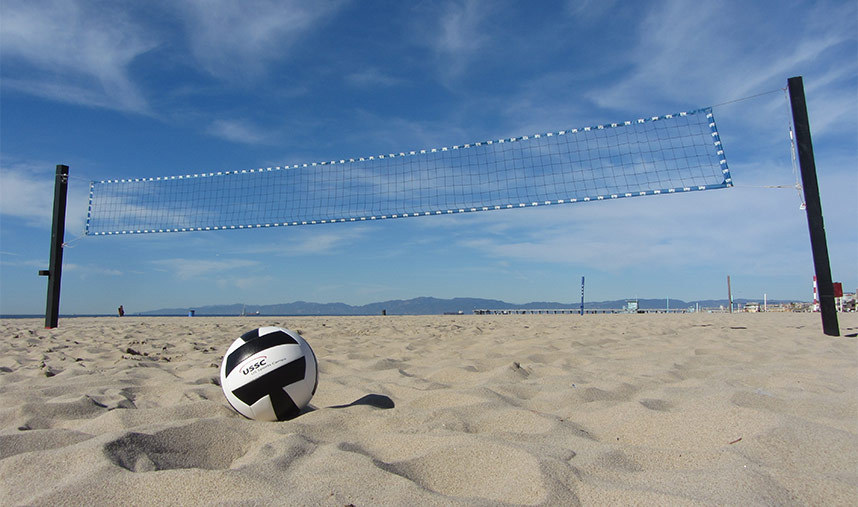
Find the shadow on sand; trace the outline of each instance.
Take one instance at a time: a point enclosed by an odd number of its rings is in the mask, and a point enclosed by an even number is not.
[[[385,395],[375,394],[368,394],[348,404],[332,406],[328,408],[338,409],[361,405],[366,405],[382,409],[391,409],[395,407],[394,401],[389,397]]]
[[[375,394],[368,394],[348,404],[337,405],[321,408],[332,409],[341,409],[356,406],[365,405],[381,409],[391,409],[395,407],[394,401],[389,397],[385,395]],[[321,409],[318,407],[311,405],[307,405],[295,416],[297,417]]]

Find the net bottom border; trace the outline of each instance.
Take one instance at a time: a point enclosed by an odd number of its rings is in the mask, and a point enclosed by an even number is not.
[[[728,179],[720,184],[669,188],[612,194],[589,197],[538,201],[525,203],[454,208],[443,210],[395,213],[343,218],[323,219],[247,224],[239,224],[178,228],[133,229],[92,232],[88,223],[84,235],[91,236],[104,236],[134,234],[231,230],[250,229],[290,226],[361,222],[423,216],[435,216],[440,215],[532,207],[619,199],[623,198],[719,189],[733,187],[732,181]]]

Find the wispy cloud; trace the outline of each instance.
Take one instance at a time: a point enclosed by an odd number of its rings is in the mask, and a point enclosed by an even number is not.
[[[376,150],[387,150],[398,152],[418,149],[437,148],[445,145],[462,144],[477,141],[482,141],[486,139],[475,139],[462,128],[461,123],[452,118],[443,118],[436,121],[416,120],[401,116],[388,115],[384,116],[370,111],[360,109],[355,112],[358,123],[366,127],[347,132],[346,139],[352,144],[364,146],[371,146]],[[351,156],[362,156],[379,155],[377,152],[348,154]]]
[[[247,120],[243,120],[217,119],[212,122],[207,131],[210,135],[234,142],[248,144],[266,144],[272,142],[272,133],[269,131],[255,125]]]
[[[813,76],[811,80],[805,83],[809,100],[809,106],[813,130],[814,134],[826,134],[833,131],[842,133],[855,131],[858,124],[858,117],[855,113],[858,109],[858,83],[855,78],[858,74],[858,60],[845,61],[843,66]],[[855,45],[858,49],[858,40]]]
[[[4,164],[0,168],[0,216],[13,217],[22,221],[26,226],[43,228],[51,226],[55,174],[45,170],[50,164],[18,163]],[[86,215],[87,189],[76,182],[70,182],[68,192],[66,218],[66,231],[75,234],[83,230]]]
[[[793,190],[733,189],[677,195],[635,198],[607,202],[535,208],[515,212],[499,211],[418,223],[427,231],[424,236],[450,235],[452,243],[498,262],[507,262],[514,266],[521,262],[582,266],[609,273],[635,272],[651,267],[682,272],[689,270],[708,271],[729,265],[736,272],[761,274],[792,275],[807,261],[805,222]],[[773,222],[762,218],[771,216],[775,209],[783,218]],[[771,251],[772,244],[782,245],[778,251]],[[458,234],[457,230],[469,230],[467,236]]]
[[[295,243],[291,251],[297,254],[318,254],[329,253],[339,249],[351,242],[356,241],[365,234],[365,230],[361,229],[347,230],[343,227],[341,231],[323,232],[317,232],[311,236],[307,236],[301,241]]]
[[[86,278],[90,276],[98,277],[105,276],[120,276],[125,274],[120,270],[85,264],[69,263],[64,263],[63,267],[64,271],[69,271],[77,274],[82,278]]]
[[[349,245],[358,242],[368,234],[367,227],[360,225],[337,225],[289,228],[289,240],[280,239],[283,235],[279,234],[267,241],[255,242],[251,245],[244,245],[238,249],[230,249],[227,255],[256,256],[266,259],[275,256],[327,255],[342,254]]]
[[[217,282],[218,287],[225,289],[234,288],[242,290],[256,289],[267,286],[276,280],[274,277],[269,275],[264,275],[262,276],[236,276],[218,277]]]
[[[97,278],[104,276],[120,276],[126,273],[117,269],[110,268],[99,265],[74,263],[76,262],[63,262],[63,269],[64,273],[72,273],[81,278],[87,278],[91,276]],[[37,269],[43,269],[47,267],[47,259],[24,259],[18,254],[7,252],[0,252],[0,266]]]
[[[345,76],[346,83],[358,88],[385,88],[395,86],[401,84],[403,80],[388,74],[376,68],[366,68],[352,73]]]
[[[173,258],[171,259],[163,259],[151,261],[151,264],[163,270],[174,273],[179,279],[186,280],[216,273],[221,277],[223,273],[237,270],[246,269],[258,266],[259,262],[241,259],[229,260],[191,259],[187,258]]]
[[[446,10],[440,19],[440,29],[434,42],[437,50],[442,53],[449,54],[471,53],[479,49],[486,43],[487,37],[480,30],[480,26],[488,10],[481,0],[465,0],[461,2],[451,2],[447,4]]]
[[[11,0],[3,3],[0,42],[3,48],[4,72],[3,86],[24,93],[43,97],[57,101],[142,113],[148,112],[149,108],[145,97],[130,74],[130,68],[135,59],[156,46],[156,41],[131,19],[128,13],[115,4],[93,4],[89,2],[69,0],[18,1]]]
[[[567,0],[565,3],[565,8],[568,13],[576,17],[591,21],[610,13],[611,9],[615,8],[616,0]]]
[[[446,2],[440,9],[440,14],[432,8],[433,12],[425,17],[437,21],[426,26],[422,21],[414,27],[413,34],[418,44],[427,48],[435,55],[436,63],[442,81],[452,80],[464,73],[472,59],[478,56],[479,52],[491,46],[492,37],[486,21],[498,7],[493,4],[488,4],[482,0],[458,0]]]
[[[788,8],[782,10],[783,16],[773,18],[771,9],[757,8],[756,4],[736,4],[731,8],[743,8],[743,17],[723,16],[724,6],[720,4],[689,3],[682,0],[669,0],[651,5],[638,31],[638,41],[628,54],[627,64],[630,70],[613,85],[592,91],[590,96],[599,106],[616,109],[662,107],[657,105],[689,100],[702,104],[743,97],[776,86],[783,87],[788,77],[805,72],[823,73],[827,70],[816,65],[822,55],[848,40],[855,41],[855,5],[822,3],[801,21],[808,30],[796,29]],[[736,32],[754,33],[755,44],[748,46],[746,37],[731,37]],[[856,69],[853,49],[851,61],[844,61],[840,65]]]
[[[133,67],[140,57],[156,48],[170,46],[171,62],[196,68],[223,82],[250,87],[251,80],[266,76],[272,64],[288,60],[295,42],[319,27],[336,13],[344,2],[339,0],[314,2],[255,0],[237,3],[227,0],[179,0],[175,2],[152,2],[145,6],[124,2],[93,3],[82,0],[9,0],[3,2],[0,40],[3,50],[3,87],[56,101],[154,115],[148,95],[156,91],[146,89],[133,73]],[[150,14],[161,10],[160,17],[174,18],[185,30],[175,35]]]
[[[173,4],[185,28],[190,50],[196,62],[203,70],[220,79],[236,82],[264,75],[270,61],[281,61],[289,55],[292,47],[300,37],[317,28],[335,14],[343,3],[342,1],[321,1],[315,2],[259,0],[236,2],[229,0],[187,0]]]
[[[50,187],[51,180],[47,178],[35,178],[24,172],[4,168],[0,173],[0,214],[21,218],[29,225],[43,225],[50,222],[51,208],[51,194],[45,190]]]
[[[512,127],[508,130],[497,134],[507,137],[542,133],[550,129],[555,130],[586,126],[598,122],[625,120],[627,118],[612,118],[585,116],[585,112],[591,114],[591,108],[581,100],[556,99],[566,95],[570,89],[574,89],[580,84],[578,76],[568,71],[558,71],[545,73],[523,82],[514,92],[507,96],[496,100],[496,104],[488,105],[490,109],[500,112]]]
[[[46,261],[42,259],[23,258],[21,254],[5,251],[0,253],[0,266],[19,268],[38,269],[45,269],[46,265]]]

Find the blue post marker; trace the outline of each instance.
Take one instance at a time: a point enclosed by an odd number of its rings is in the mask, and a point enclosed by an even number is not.
[[[584,291],[585,277],[582,276],[581,287],[581,298],[580,311],[580,315],[584,315]]]

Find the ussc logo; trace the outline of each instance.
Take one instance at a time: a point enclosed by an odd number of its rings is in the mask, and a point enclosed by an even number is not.
[[[262,355],[255,362],[246,367],[241,370],[243,375],[247,375],[261,368],[266,365],[267,356]]]

